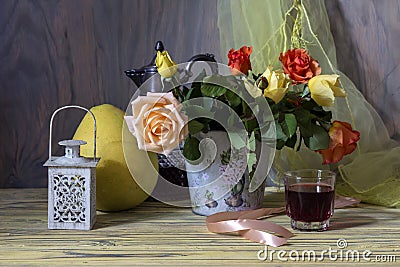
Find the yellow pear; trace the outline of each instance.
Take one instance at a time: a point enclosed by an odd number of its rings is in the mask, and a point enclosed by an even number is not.
[[[105,211],[116,211],[130,209],[142,203],[148,196],[154,188],[157,181],[158,171],[158,166],[157,155],[153,153],[139,150],[135,139],[124,126],[124,112],[116,107],[109,104],[105,104],[89,109],[95,116],[97,124],[97,136],[96,140],[97,150],[97,157],[101,157],[96,169],[96,205],[98,210]],[[81,155],[87,157],[93,157],[93,121],[90,115],[86,114],[77,128],[73,139],[83,140],[87,141],[87,145],[81,146]],[[124,148],[129,155],[129,160],[135,160],[127,166],[124,155]],[[132,177],[131,172],[135,174],[135,178]],[[124,139],[122,132],[124,127]],[[137,182],[139,180],[140,187]]]

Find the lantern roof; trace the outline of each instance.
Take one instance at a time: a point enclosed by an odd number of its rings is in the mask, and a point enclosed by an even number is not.
[[[80,156],[80,146],[86,144],[86,141],[78,140],[64,140],[57,143],[60,145],[65,146],[65,155],[61,157],[55,157],[51,156],[48,161],[43,165],[46,167],[87,167],[91,168],[96,166],[99,160],[95,158],[88,158]]]
[[[71,159],[65,160],[66,159],[64,156],[60,157],[53,156],[45,162],[43,166],[46,167],[68,167],[89,168],[95,168],[99,162],[100,158],[96,158],[95,160],[92,158],[87,158],[81,157],[81,159],[85,159],[85,161],[76,162],[69,160]]]

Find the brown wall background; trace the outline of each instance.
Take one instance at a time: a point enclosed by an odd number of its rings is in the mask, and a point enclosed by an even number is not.
[[[0,17],[0,187],[47,187],[47,170],[41,166],[47,158],[49,118],[54,110],[63,105],[76,104],[88,107],[106,103],[125,109],[136,86],[124,75],[123,71],[149,63],[154,54],[154,45],[157,40],[162,40],[166,48],[176,61],[185,61],[195,54],[207,52],[215,53],[218,62],[226,56],[219,53],[219,34],[217,26],[217,9],[216,0],[120,0],[116,1],[98,0],[55,0],[51,1],[37,0],[3,0]],[[400,41],[400,2],[396,0],[365,0],[361,1],[341,0],[326,0],[332,30],[336,43],[339,68],[347,74],[380,113],[393,137],[400,139],[400,99],[399,80],[400,74],[398,45]],[[58,140],[70,138],[83,115],[80,111],[69,110],[59,113],[54,124],[54,148]],[[61,148],[53,153],[62,153]]]
[[[400,141],[400,20],[400,1],[396,0],[325,0],[331,25],[331,30],[335,40],[339,69],[349,76],[368,101],[372,104],[384,121],[392,138]]]

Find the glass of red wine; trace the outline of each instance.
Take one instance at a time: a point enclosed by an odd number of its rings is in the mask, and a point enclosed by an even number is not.
[[[291,225],[293,229],[311,231],[323,231],[328,229],[330,224],[330,219],[334,212],[335,186],[336,173],[326,170],[308,169],[305,170],[289,171],[284,174],[286,209],[286,213],[291,219]]]

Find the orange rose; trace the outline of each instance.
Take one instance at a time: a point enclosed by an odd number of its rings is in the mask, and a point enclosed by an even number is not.
[[[329,131],[330,141],[328,149],[318,150],[318,151],[323,157],[323,164],[334,163],[339,161],[346,155],[351,153],[355,150],[357,145],[356,143],[360,138],[360,132],[353,130],[350,124],[345,122],[338,121],[334,121],[331,126]]]
[[[283,68],[285,73],[289,75],[293,82],[293,84],[302,84],[306,83],[313,77],[321,73],[321,68],[318,62],[309,55],[306,50],[297,48],[297,49],[288,50],[285,54],[281,53],[279,59],[282,63]]]
[[[252,52],[252,47],[243,46],[238,50],[235,51],[233,48],[228,52],[228,65],[231,69],[233,75],[238,75],[242,73],[246,75],[248,75],[248,71],[252,69],[250,59],[250,55]]]

